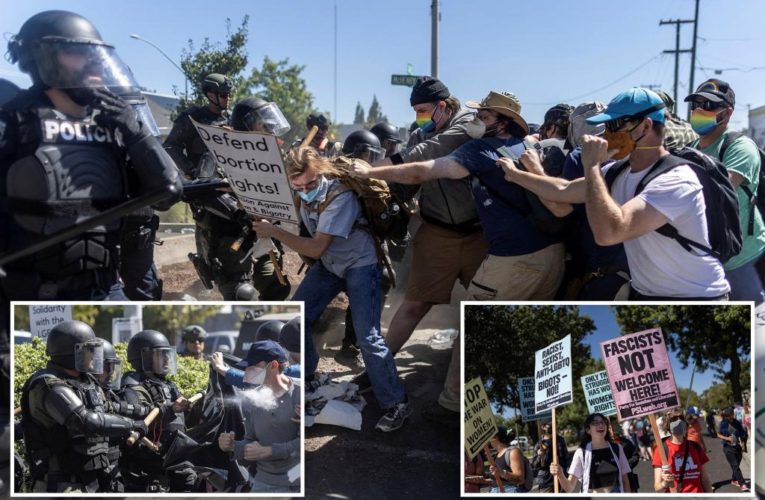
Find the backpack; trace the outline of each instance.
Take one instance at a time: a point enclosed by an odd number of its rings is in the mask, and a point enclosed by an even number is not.
[[[637,185],[634,196],[638,195],[651,181],[660,175],[680,165],[688,165],[695,173],[701,184],[706,206],[705,213],[710,247],[691,240],[679,234],[678,230],[669,223],[662,226],[656,230],[659,234],[674,239],[686,250],[692,254],[697,249],[724,262],[739,253],[742,248],[742,234],[739,220],[738,199],[736,192],[729,180],[727,171],[721,162],[693,148],[684,147],[672,151],[657,162]],[[621,160],[612,165],[606,173],[605,180],[609,192],[616,178],[629,166],[628,160]]]
[[[757,192],[753,193],[749,185],[740,184],[740,186],[745,193],[749,198],[750,204],[757,207],[761,215],[765,213],[765,152],[762,148],[757,147],[760,158],[759,182]],[[735,141],[744,136],[744,134],[736,132],[731,132],[726,135],[721,146],[719,156],[720,161],[724,163],[724,155],[729,146],[733,144]],[[750,210],[747,232],[747,234],[752,235],[754,230],[754,211]]]
[[[388,270],[392,285],[395,287],[395,276],[388,257],[383,247],[383,240],[398,238],[402,230],[406,233],[410,215],[408,211],[402,208],[392,195],[386,181],[375,179],[364,179],[353,177],[350,172],[353,162],[363,162],[363,160],[347,158],[342,156],[334,159],[333,164],[340,174],[337,178],[340,182],[338,186],[328,193],[325,199],[318,206],[319,214],[340,194],[349,191],[353,191],[360,201],[362,213],[368,224],[360,227],[368,231],[373,239],[380,264]],[[299,197],[295,196],[295,203],[298,208],[300,204]]]
[[[492,196],[501,200],[514,208],[532,222],[535,227],[543,233],[551,235],[559,235],[566,229],[569,224],[569,216],[563,217],[557,217],[542,203],[538,196],[530,191],[523,189],[528,206],[526,207],[520,207],[503,196],[494,189],[487,185],[480,183]],[[501,156],[507,156],[498,151],[505,145],[503,140],[493,137],[480,139],[494,149]],[[524,147],[527,149],[536,149],[543,155],[543,149],[536,144],[531,144],[524,141]],[[547,175],[559,177],[560,172],[555,173],[554,171],[548,170],[548,166],[543,159],[543,166]],[[521,163],[514,159],[519,168],[525,170]]]

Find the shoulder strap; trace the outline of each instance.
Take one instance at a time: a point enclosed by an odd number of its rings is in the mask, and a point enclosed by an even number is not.
[[[607,187],[610,193],[612,186],[616,179],[621,173],[625,171],[629,164],[629,160],[620,160],[615,163],[609,167],[609,168],[606,172],[604,179]]]
[[[679,477],[677,481],[678,485],[678,490],[682,490],[682,484],[685,473],[689,452],[690,445],[688,439],[685,439],[685,445],[684,456],[680,471],[679,472]]]
[[[745,134],[738,132],[731,132],[726,134],[721,145],[719,156],[719,161],[723,162],[724,155],[728,148],[737,140]]]
[[[333,188],[327,194],[324,201],[320,202],[317,208],[317,213],[322,213],[331,202],[339,195],[345,192],[354,190],[349,186],[341,181]]]

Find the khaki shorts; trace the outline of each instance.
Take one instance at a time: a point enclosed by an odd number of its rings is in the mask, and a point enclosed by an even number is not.
[[[558,242],[534,253],[518,256],[487,256],[476,273],[468,288],[470,300],[488,301],[493,300],[553,300],[563,278],[564,266],[564,245]]]
[[[413,254],[405,299],[409,300],[429,302],[437,304],[447,304],[451,302],[451,293],[457,278],[466,289],[487,253],[488,245],[481,230],[469,235],[464,235],[424,222],[419,228],[413,240]]]

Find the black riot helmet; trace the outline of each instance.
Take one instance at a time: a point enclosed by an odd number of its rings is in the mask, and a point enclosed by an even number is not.
[[[236,103],[232,111],[231,118],[231,124],[235,131],[248,131],[265,132],[277,136],[281,136],[290,130],[290,126],[280,109],[276,104],[257,97],[248,97]]]
[[[310,130],[313,126],[317,126],[321,130],[328,130],[330,123],[326,116],[322,114],[309,114],[306,120],[306,127]]]
[[[224,75],[216,73],[212,73],[203,77],[201,81],[201,88],[202,92],[208,99],[219,108],[223,109],[227,106],[223,106],[220,101],[221,96],[227,99],[233,89],[233,83],[231,79]],[[214,100],[209,98],[208,93],[213,93],[215,97]]]
[[[52,328],[48,335],[46,346],[46,353],[53,363],[64,368],[74,369],[82,373],[101,373],[103,366],[103,353],[102,340],[96,337],[91,327],[82,321],[65,321]]]
[[[127,350],[128,360],[134,369],[139,372],[147,372],[159,375],[163,375],[170,374],[175,372],[175,350],[170,345],[166,336],[159,332],[154,330],[143,330],[130,339]]]
[[[384,158],[385,152],[381,146],[380,142],[375,134],[367,130],[361,130],[355,131],[348,135],[343,145],[342,151],[345,155],[364,160],[370,163],[377,161]]]
[[[384,147],[387,140],[394,143],[401,143],[402,141],[399,135],[398,129],[393,125],[387,122],[379,122],[373,126],[370,130],[378,139]]]
[[[278,343],[281,330],[284,325],[283,321],[274,320],[270,320],[261,324],[258,328],[255,334],[255,341],[271,340]]]
[[[113,46],[104,42],[99,32],[91,22],[82,16],[68,11],[53,10],[39,13],[27,20],[16,35],[12,37],[8,45],[9,60],[13,63],[18,63],[21,71],[28,73],[36,86],[44,88],[53,88],[65,90],[78,104],[85,105],[92,101],[92,92],[83,92],[82,89],[102,88],[106,87],[119,94],[121,89],[139,90],[139,86],[128,67],[118,57]]]

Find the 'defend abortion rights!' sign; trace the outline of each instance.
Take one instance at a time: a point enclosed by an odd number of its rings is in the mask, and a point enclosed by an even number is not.
[[[217,165],[223,169],[234,193],[247,213],[256,217],[299,224],[299,220],[294,205],[290,186],[280,151],[275,136],[250,132],[238,132],[218,127],[200,124],[192,119],[194,125]]]
[[[571,336],[568,335],[561,340],[553,343],[535,353],[535,413],[540,413],[573,401],[572,388],[571,345]]]
[[[607,371],[603,370],[589,375],[585,375],[580,378],[586,401],[588,408],[589,414],[599,413],[605,416],[610,416],[616,414],[616,409],[607,374]]]
[[[498,430],[487,393],[480,377],[476,377],[464,385],[464,411],[464,439],[465,451],[471,459],[477,455],[483,447],[493,436],[497,434]]]
[[[600,344],[601,350],[617,411],[617,417],[620,421],[670,409],[680,405],[679,399],[663,335],[660,329],[652,329],[623,336],[605,341]]]

